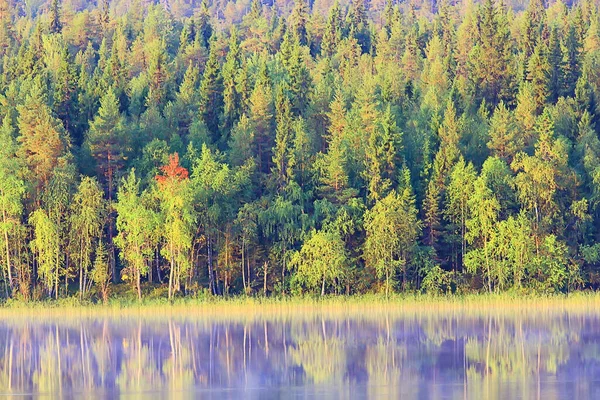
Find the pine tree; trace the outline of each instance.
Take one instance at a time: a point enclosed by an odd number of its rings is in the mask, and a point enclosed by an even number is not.
[[[13,32],[12,11],[11,13],[12,7],[11,0],[0,0],[0,55],[3,56],[6,54],[7,49],[11,46],[13,38]]]
[[[147,105],[162,108],[164,105],[167,98],[168,91],[169,73],[167,60],[168,58],[167,54],[166,43],[162,40],[155,40],[148,45],[148,63],[147,72],[149,88],[148,86]]]
[[[540,39],[545,28],[546,12],[544,7],[543,0],[532,0],[528,5],[525,15],[525,20],[523,50],[526,57],[530,57],[534,53],[535,49],[540,43]]]
[[[284,190],[289,183],[294,180],[294,172],[295,158],[292,151],[293,131],[293,122],[290,102],[282,93],[279,97],[285,97],[278,101],[277,117],[276,120],[277,124],[275,142],[273,149],[273,168],[272,172],[275,186],[278,192]]]
[[[222,140],[227,141],[231,130],[239,118],[242,111],[242,97],[238,90],[237,75],[242,66],[239,43],[237,36],[237,30],[234,26],[231,30],[231,34],[229,42],[229,50],[227,54],[226,60],[222,70],[223,80],[223,102],[224,104],[221,131],[223,134]]]
[[[326,144],[326,151],[323,156],[324,172],[321,181],[323,185],[321,189],[326,195],[330,195],[333,199],[339,201],[343,191],[349,186],[349,178],[347,168],[347,164],[349,160],[345,135],[347,126],[345,104],[341,93],[337,93],[330,106],[330,111],[327,116],[329,120],[328,134],[325,138]]]
[[[289,18],[288,28],[291,32],[294,37],[302,47],[308,45],[307,23],[309,18],[309,6],[305,0],[294,0],[294,7]]]
[[[304,57],[302,53],[302,48],[297,41],[292,47],[290,57],[287,63],[288,67],[288,73],[289,83],[288,87],[291,99],[292,111],[297,115],[303,115],[308,107],[312,83],[311,76],[304,62]]]
[[[355,38],[361,48],[363,53],[367,53],[370,51],[371,43],[370,31],[369,30],[367,18],[367,10],[365,6],[365,2],[362,0],[352,0],[350,4],[346,18],[346,27],[348,31],[348,36]]]
[[[531,83],[537,112],[539,113],[543,108],[551,93],[549,92],[551,67],[548,62],[548,59],[546,55],[547,50],[544,44],[541,44],[536,47],[527,64],[527,80]]]
[[[53,0],[50,7],[50,12],[49,18],[50,20],[49,25],[51,33],[59,33],[62,31],[61,14],[61,7],[60,0]]]
[[[213,142],[216,142],[220,137],[219,123],[223,110],[223,82],[217,55],[216,45],[211,45],[208,60],[206,64],[199,92],[200,112],[207,127],[212,136]]]
[[[240,166],[246,163],[250,159],[252,159],[255,155],[254,151],[256,147],[255,133],[250,119],[244,114],[243,114],[233,129],[229,141],[229,161],[232,166]]]
[[[36,80],[26,97],[24,104],[17,107],[19,115],[18,120],[19,135],[18,140],[21,145],[18,152],[28,168],[35,190],[41,190],[50,180],[53,170],[58,163],[59,158],[65,154],[69,145],[63,126],[60,122],[52,113],[46,102],[46,96],[41,81]]]
[[[495,107],[500,100],[510,100],[511,80],[512,81],[510,59],[511,52],[510,45],[510,33],[507,24],[500,24],[502,15],[495,6],[493,0],[485,0],[481,6],[477,21],[478,30],[477,35],[478,43],[471,53],[470,69],[472,70],[472,76],[479,100],[484,99],[489,106]]]
[[[529,82],[522,82],[517,99],[517,106],[514,113],[516,121],[525,145],[528,146],[532,145],[534,134],[534,129],[537,113],[537,104],[535,100],[535,94],[533,89],[533,85]]]
[[[549,50],[547,56],[548,60],[547,65],[549,66],[548,79],[548,90],[549,94],[548,99],[550,102],[555,103],[563,92],[564,84],[565,80],[563,74],[565,70],[565,66],[563,62],[563,56],[557,27],[553,27],[549,40]]]
[[[119,111],[119,102],[113,90],[109,89],[105,96],[101,99],[100,106],[97,114],[91,122],[89,130],[86,137],[86,145],[95,161],[99,176],[103,178],[108,200],[112,200],[115,184],[119,170],[124,166],[126,144],[123,129],[124,129],[122,116]]]
[[[385,112],[379,117],[376,124],[376,128],[368,138],[365,150],[366,154],[365,179],[367,183],[367,190],[369,199],[374,202],[384,197],[395,182],[398,172],[398,166],[401,162],[400,157],[400,152],[402,148],[401,133],[397,127],[395,118],[391,111],[389,104]]]
[[[266,65],[263,66],[249,100],[250,104],[250,109],[249,116],[252,127],[255,131],[256,149],[258,168],[260,172],[266,173],[270,172],[271,153],[270,151],[273,145],[274,139],[272,135],[274,128],[274,110],[272,88],[266,70]]]
[[[200,6],[200,10],[196,18],[196,41],[198,41],[202,47],[208,49],[210,44],[211,37],[213,36],[213,28],[211,22],[211,18],[210,14],[206,0],[203,0]]]
[[[174,107],[179,134],[184,137],[189,133],[191,124],[198,112],[198,76],[199,72],[197,68],[190,62],[186,71],[175,100]]]
[[[342,38],[343,30],[344,29],[339,2],[336,0],[332,8],[330,8],[327,22],[321,43],[321,55],[327,57],[333,57]]]
[[[110,0],[102,0],[101,5],[101,12],[99,20],[102,31],[105,36],[107,33],[110,21]]]
[[[21,164],[18,158],[16,157],[17,147],[14,137],[14,132],[9,117],[5,117],[0,132],[0,140],[3,145],[0,148],[0,212],[2,236],[2,254],[3,264],[6,269],[4,272],[7,277],[9,287],[12,293],[15,285],[14,282],[17,260],[14,255],[17,251],[18,229],[21,224],[21,220],[23,211],[23,200],[25,193],[25,182],[15,173],[20,170]]]
[[[576,84],[580,74],[580,65],[579,61],[581,49],[581,44],[578,39],[575,28],[571,23],[565,43],[564,55],[563,56],[564,62],[563,66],[564,70],[564,78],[562,95],[570,97],[574,96]]]
[[[517,153],[524,150],[524,145],[523,136],[518,130],[512,114],[502,101],[496,109],[490,120],[489,135],[489,139],[487,146],[492,152],[492,154],[510,163]]]

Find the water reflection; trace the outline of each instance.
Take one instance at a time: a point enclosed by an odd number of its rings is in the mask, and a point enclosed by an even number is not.
[[[322,398],[489,399],[557,399],[600,398],[600,318],[596,315],[562,315],[544,318],[521,316],[383,316],[379,318],[317,316],[278,319],[262,318],[234,321],[202,319],[137,318],[28,321],[0,319],[0,394],[24,397],[46,394],[66,398],[240,398],[296,398],[310,396]]]

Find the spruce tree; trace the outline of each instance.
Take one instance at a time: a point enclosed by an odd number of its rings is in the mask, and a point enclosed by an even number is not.
[[[199,96],[200,112],[209,131],[212,136],[213,142],[217,142],[220,137],[219,123],[223,110],[223,80],[217,56],[217,52],[216,45],[212,44],[210,48],[209,57],[206,64],[199,91]]]

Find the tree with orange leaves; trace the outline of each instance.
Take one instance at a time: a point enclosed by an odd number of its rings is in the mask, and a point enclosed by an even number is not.
[[[181,279],[185,277],[191,267],[191,254],[193,235],[193,226],[196,220],[192,200],[188,170],[179,165],[179,155],[175,153],[169,157],[169,162],[161,168],[161,174],[156,176],[157,186],[157,197],[160,203],[163,247],[161,253],[169,262],[170,266],[169,279],[169,300],[181,287]]]

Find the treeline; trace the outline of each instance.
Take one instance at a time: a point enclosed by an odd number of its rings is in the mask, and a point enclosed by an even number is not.
[[[160,287],[168,298],[206,291],[216,294],[356,293],[402,291],[454,292],[518,290],[560,292],[597,287],[600,280],[599,208],[600,194],[600,140],[598,135],[600,82],[600,16],[597,6],[588,0],[570,7],[559,1],[546,8],[540,0],[531,1],[524,12],[515,12],[498,1],[439,3],[435,13],[406,4],[388,3],[378,11],[357,0],[343,6],[336,2],[324,16],[299,0],[288,14],[254,0],[239,24],[227,24],[204,2],[188,17],[176,17],[166,2],[120,10],[103,0],[96,7],[68,13],[54,0],[36,17],[25,15],[9,0],[0,0],[0,255],[2,295],[33,299],[74,295],[107,299],[112,282],[127,282],[139,297],[146,287]]]

